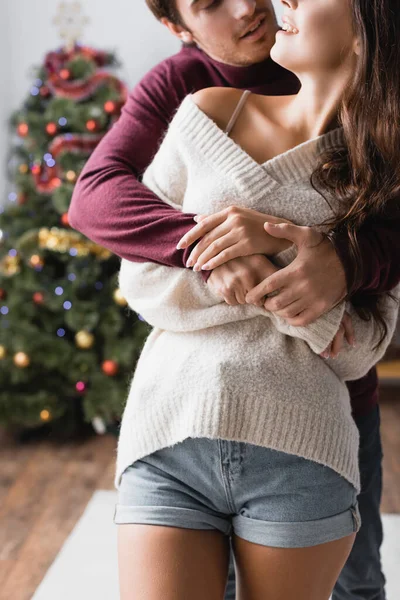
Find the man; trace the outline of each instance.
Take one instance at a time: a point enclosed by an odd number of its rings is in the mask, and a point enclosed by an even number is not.
[[[268,57],[278,28],[271,0],[146,0],[153,13],[184,45],[179,53],[156,66],[133,90],[115,127],[106,135],[89,160],[77,183],[69,212],[70,225],[125,259],[141,262],[150,261],[184,269],[194,245],[179,251],[176,244],[194,227],[193,215],[180,213],[162,201],[140,183],[140,177],[152,159],[174,113],[186,95],[206,87],[221,86],[248,89],[256,93],[281,95],[297,93],[299,84],[294,76],[272,62]],[[400,279],[400,244],[398,240],[399,221],[368,223],[360,234],[364,263],[363,273],[355,280],[346,237],[339,233],[316,248],[305,230],[302,240],[297,239],[298,256],[292,265],[280,271],[280,283],[301,291],[304,304],[308,307],[299,325],[308,324],[330,309],[346,295],[374,294],[392,289]],[[379,430],[380,417],[377,401],[377,376],[374,368],[362,380],[349,384],[353,414],[360,432],[360,460],[362,491],[358,499],[363,523],[347,563],[335,587],[333,600],[385,600],[384,577],[381,571],[380,554],[382,531],[379,509],[381,494],[381,444]],[[253,256],[233,259],[209,273],[202,273],[205,281],[222,290],[234,301],[235,281],[245,273],[257,278],[261,271]],[[234,599],[234,569],[232,560],[225,598]],[[278,313],[286,307],[277,305],[277,298],[270,298],[268,308]],[[265,272],[269,259],[262,257]]]

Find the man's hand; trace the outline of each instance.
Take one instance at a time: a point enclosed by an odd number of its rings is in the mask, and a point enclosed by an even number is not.
[[[207,283],[217,295],[221,296],[227,304],[231,305],[246,304],[245,297],[248,291],[253,288],[261,281],[278,270],[265,256],[259,255],[254,255],[247,257],[240,257],[229,261],[213,270],[207,282]]]
[[[292,326],[304,326],[308,325],[330,310],[344,298],[347,292],[344,268],[331,242],[323,237],[321,233],[310,227],[301,227],[286,223],[277,225],[270,223],[265,223],[264,228],[272,236],[290,240],[297,246],[298,254],[295,260],[289,265],[266,279],[246,295],[246,302],[258,305],[262,301],[265,308],[283,318]],[[273,297],[265,299],[264,297],[274,292],[280,292]]]
[[[289,247],[291,243],[284,239],[269,235],[263,227],[266,221],[277,223],[289,222],[284,219],[264,214],[247,208],[231,206],[210,216],[197,215],[196,219],[198,223],[179,242],[176,248],[181,249],[188,247],[200,238],[202,238],[192,251],[186,264],[187,268],[194,265],[193,271],[206,270],[211,270],[235,258],[257,254],[274,255]]]
[[[343,347],[343,343],[345,339],[350,346],[355,346],[355,341],[354,330],[351,318],[349,314],[345,312],[338,332],[330,345],[326,348],[324,352],[319,355],[325,358],[331,358],[335,359],[339,354]]]

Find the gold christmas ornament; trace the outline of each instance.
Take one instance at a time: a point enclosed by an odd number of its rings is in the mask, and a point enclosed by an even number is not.
[[[127,305],[127,301],[126,300],[122,294],[121,290],[118,288],[114,291],[113,296],[113,298],[116,304],[120,305],[121,306],[125,306]]]
[[[29,166],[26,164],[21,164],[18,169],[21,174],[27,174],[29,170]]]
[[[6,357],[7,351],[6,353],[6,348],[4,346],[0,345],[0,360],[2,360]]]
[[[83,330],[78,332],[75,336],[75,341],[77,346],[81,349],[90,349],[93,345],[95,340],[94,335],[86,331]]]
[[[44,260],[41,256],[37,255],[32,255],[28,261],[30,266],[34,268],[39,267],[43,267],[44,265]]]
[[[40,417],[42,421],[47,421],[51,420],[51,413],[47,410],[42,410],[40,413]]]
[[[92,254],[100,260],[106,260],[113,255],[110,251],[86,239],[80,233],[59,228],[53,227],[51,229],[45,228],[40,228],[38,235],[38,243],[40,248],[62,253],[69,252],[73,247],[76,251],[76,255],[80,257]]]
[[[17,367],[22,368],[27,368],[30,364],[30,359],[28,355],[24,352],[19,352],[14,355],[14,363]]]
[[[0,263],[0,272],[7,276],[12,276],[20,273],[20,260],[19,256],[11,256],[7,255]]]
[[[77,177],[77,176],[75,172],[76,171],[70,170],[66,173],[66,178],[70,183],[74,183],[76,181]]]

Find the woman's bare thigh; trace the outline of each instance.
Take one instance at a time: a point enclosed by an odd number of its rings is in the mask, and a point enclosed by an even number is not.
[[[235,557],[237,578],[237,600],[328,600],[341,571],[349,555],[355,539],[356,532],[348,536],[335,541],[307,548],[283,548],[267,547],[249,542],[233,534],[232,543]]]
[[[120,600],[223,600],[227,578],[229,561],[229,538],[217,530],[201,530],[142,524],[118,524],[118,553]]]

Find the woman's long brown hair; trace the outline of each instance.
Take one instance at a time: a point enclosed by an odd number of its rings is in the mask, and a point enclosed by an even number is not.
[[[321,163],[312,175],[312,183],[319,192],[325,190],[339,200],[339,208],[334,218],[323,224],[330,235],[337,233],[348,236],[352,262],[354,266],[353,290],[358,290],[363,280],[363,262],[358,241],[358,233],[362,227],[366,231],[369,226],[390,220],[393,216],[400,214],[400,12],[397,0],[350,0],[355,34],[360,42],[360,54],[356,70],[342,100],[339,116],[340,123],[343,127],[346,147],[329,151],[321,157]],[[367,320],[374,318],[380,326],[382,334],[380,343],[388,331],[379,305],[382,294],[356,294],[352,295],[352,302],[361,318]]]

